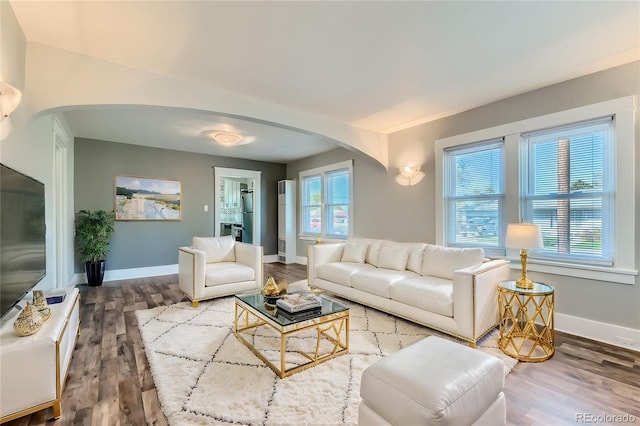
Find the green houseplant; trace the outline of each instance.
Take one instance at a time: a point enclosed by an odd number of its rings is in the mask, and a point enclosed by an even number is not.
[[[105,265],[105,258],[109,251],[110,245],[110,240],[114,230],[115,216],[113,212],[109,212],[102,210],[80,210],[76,215],[75,224],[77,247],[81,257],[85,264],[85,271],[87,275],[87,281],[90,286],[97,286],[101,285],[104,277]]]

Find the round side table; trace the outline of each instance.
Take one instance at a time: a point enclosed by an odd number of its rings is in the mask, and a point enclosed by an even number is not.
[[[498,284],[498,300],[500,317],[498,346],[504,353],[521,361],[534,362],[544,361],[552,357],[554,353],[554,288],[544,283],[534,283],[531,289],[517,287],[515,281],[503,281]]]

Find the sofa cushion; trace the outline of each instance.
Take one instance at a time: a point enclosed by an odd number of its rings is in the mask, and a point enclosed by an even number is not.
[[[322,279],[346,286],[350,286],[350,276],[359,271],[368,269],[375,270],[374,266],[365,263],[345,262],[331,262],[317,267],[316,274],[318,278]]]
[[[400,245],[396,246],[386,245],[383,243],[380,248],[378,256],[378,267],[400,271],[405,271],[409,254],[408,249]]]
[[[453,279],[453,275],[454,271],[475,265],[483,263],[484,253],[481,248],[455,248],[439,246],[428,244],[425,248],[422,269],[422,275],[432,276],[449,279]]]
[[[221,237],[193,237],[193,248],[206,252],[206,263],[221,262],[235,262],[235,254],[234,247],[235,241],[232,236],[225,236]]]
[[[363,243],[362,242],[369,244],[368,245],[367,253],[365,257],[365,262],[374,266],[378,267],[378,254],[381,244],[381,240],[376,239],[358,238],[352,238],[348,240],[351,242]]]
[[[423,257],[426,244],[424,243],[406,243],[405,245],[409,252],[409,255],[407,263],[406,269],[421,275],[422,269]]]
[[[368,248],[368,244],[364,242],[349,241],[345,244],[341,262],[347,262],[364,263]]]
[[[253,268],[234,262],[220,262],[216,263],[211,263],[206,265],[205,280],[205,286],[209,287],[223,284],[227,284],[246,281],[250,281],[255,279],[255,274]]]
[[[353,274],[350,279],[351,287],[379,296],[386,298],[390,298],[390,288],[393,282],[417,276],[415,273],[408,271],[400,271],[381,268],[374,269],[368,269],[359,271]]]
[[[390,292],[391,299],[417,308],[449,317],[453,317],[453,284],[451,280],[429,276],[418,276],[395,282],[391,285]]]

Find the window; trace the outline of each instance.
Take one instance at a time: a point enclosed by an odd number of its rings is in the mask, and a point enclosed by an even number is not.
[[[300,172],[301,192],[301,234],[315,238],[319,236],[344,239],[350,235],[352,211],[351,207],[352,193],[351,187],[352,175],[352,162],[348,161],[311,170]]]
[[[474,245],[483,247],[488,256],[508,256],[516,269],[520,263],[517,250],[505,250],[503,238],[499,233],[497,246],[486,246],[478,234],[463,236],[455,227],[457,201],[466,191],[458,191],[456,177],[451,175],[451,156],[465,156],[465,150],[479,147],[478,141],[504,141],[504,186],[498,233],[508,224],[523,221],[538,223],[543,229],[544,249],[530,251],[528,271],[634,285],[638,275],[638,259],[635,240],[637,216],[636,200],[637,172],[635,164],[635,101],[632,95],[509,123],[437,140],[435,144],[435,242],[442,245]],[[481,193],[482,184],[474,190]],[[466,229],[474,230],[475,223]],[[487,200],[491,194],[483,193]]]
[[[523,134],[525,144],[522,177],[522,204],[523,220],[540,225],[543,235],[544,249],[532,252],[531,257],[546,258],[571,262],[611,265],[613,258],[612,240],[613,230],[613,192],[611,136],[612,117],[572,125]]]
[[[445,198],[446,236],[447,246],[479,246],[488,251],[499,248],[502,241],[502,215],[504,192],[504,141],[500,139],[445,149]]]

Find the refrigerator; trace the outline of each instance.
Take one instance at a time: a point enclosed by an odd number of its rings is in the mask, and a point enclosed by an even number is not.
[[[242,242],[249,243],[253,243],[253,191],[242,191],[241,195],[242,207]]]

